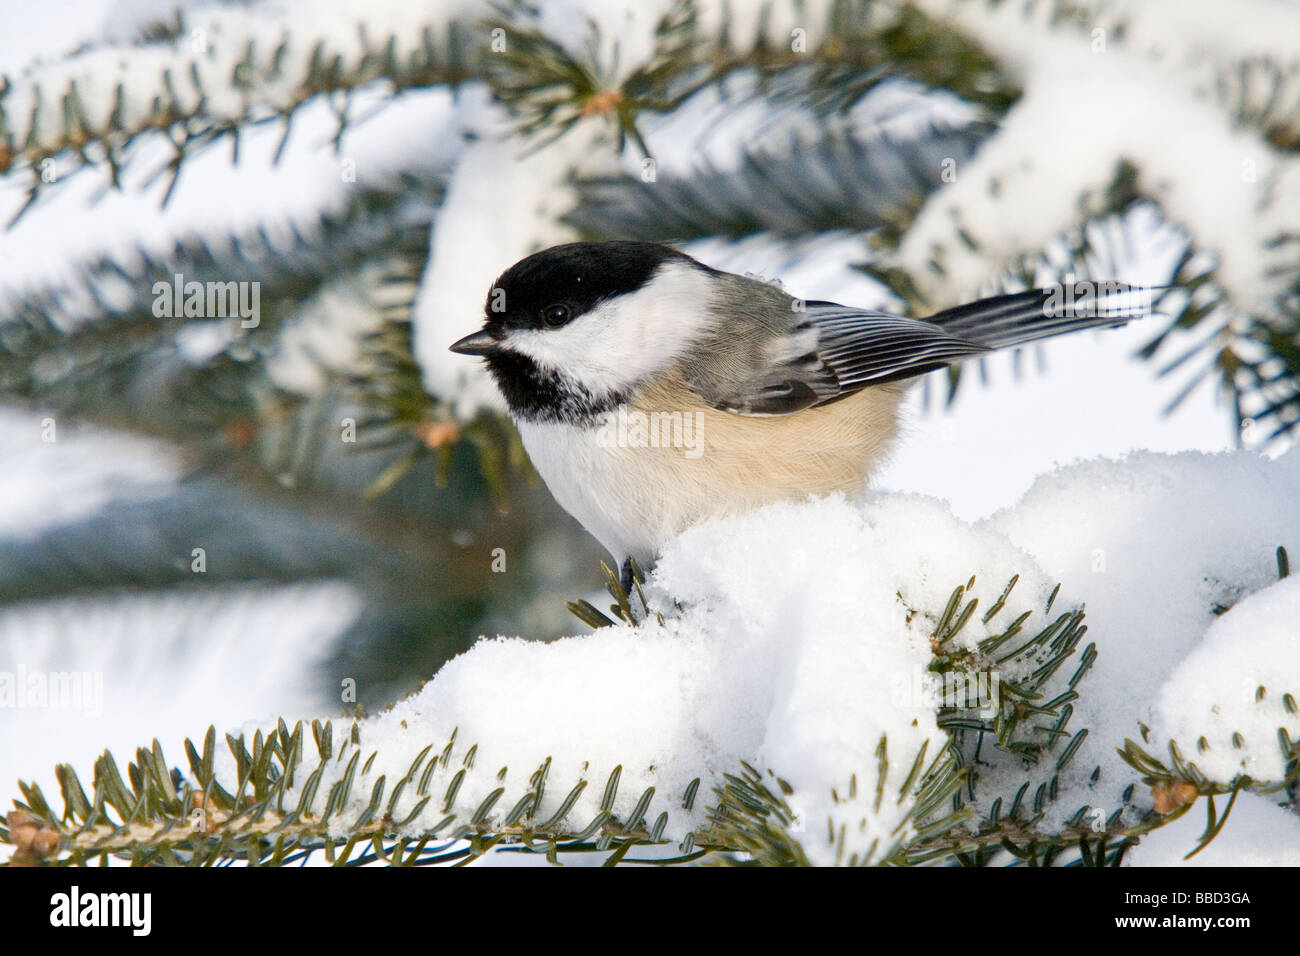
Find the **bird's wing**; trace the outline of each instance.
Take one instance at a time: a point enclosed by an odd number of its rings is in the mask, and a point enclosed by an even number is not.
[[[686,385],[712,407],[743,415],[760,416],[782,415],[830,402],[869,386],[923,373],[988,349],[953,335],[931,323],[883,313],[852,309],[831,303],[807,302],[803,311],[792,315],[787,329],[760,327],[746,339],[708,342],[684,364]]]
[[[787,414],[839,399],[866,387],[916,376],[972,356],[1086,328],[1121,325],[1131,316],[1084,307],[1096,301],[1073,303],[1063,310],[1052,300],[1060,291],[1034,290],[986,299],[953,308],[921,320],[816,301],[803,303],[803,311],[793,312],[783,328],[767,322],[753,326],[748,338],[710,341],[683,364],[687,386],[713,407],[743,415],[764,416]]]

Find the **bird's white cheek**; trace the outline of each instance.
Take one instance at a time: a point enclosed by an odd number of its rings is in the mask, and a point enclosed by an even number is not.
[[[616,357],[609,357],[599,342],[593,341],[591,336],[582,334],[585,330],[576,322],[559,330],[515,332],[506,341],[507,347],[533,360],[544,372],[561,375],[593,395],[610,394],[623,388],[629,379],[619,366]]]
[[[703,332],[714,290],[708,276],[692,266],[669,262],[644,288],[607,300],[559,329],[517,331],[510,336],[508,346],[527,356],[548,371],[560,372],[595,396],[613,394],[640,383],[668,368],[694,347]]]

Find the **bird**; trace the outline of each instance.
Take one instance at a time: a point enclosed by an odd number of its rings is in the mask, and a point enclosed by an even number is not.
[[[634,568],[651,569],[665,544],[696,524],[768,505],[839,492],[860,494],[898,437],[900,404],[917,377],[968,358],[1083,329],[1122,325],[1131,315],[1099,307],[1098,288],[1056,287],[999,295],[941,311],[923,319],[792,296],[771,282],[714,269],[668,244],[622,240],[566,243],[535,252],[506,269],[488,290],[483,328],[452,343],[451,352],[483,358],[534,466],[559,504],[610,552],[629,591]],[[1107,282],[1106,292],[1134,289]]]

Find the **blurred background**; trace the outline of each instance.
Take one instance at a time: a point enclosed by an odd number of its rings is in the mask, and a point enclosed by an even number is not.
[[[602,551],[541,487],[477,362],[446,353],[446,345],[478,326],[493,278],[528,252],[577,237],[672,241],[709,265],[780,281],[791,294],[922,315],[982,294],[1082,277],[1162,285],[1158,316],[931,375],[912,392],[906,433],[876,489],[936,495],[970,521],[1009,505],[1056,464],[1134,449],[1285,451],[1300,413],[1298,182],[1300,14],[1295,3],[699,3],[253,2],[57,0],[0,6],[0,448],[0,666],[19,691],[0,708],[0,780],[51,779],[53,765],[160,739],[175,760],[182,738],[282,716],[330,716],[381,707],[414,689],[483,634],[548,640],[585,630],[563,603],[600,590]],[[30,675],[101,674],[103,700],[60,703],[21,693]],[[171,291],[188,283],[236,283],[255,315],[219,311]]]

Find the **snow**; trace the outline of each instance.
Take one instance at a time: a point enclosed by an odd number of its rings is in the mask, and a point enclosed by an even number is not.
[[[136,29],[152,20],[162,21],[175,9],[197,5],[179,0],[62,0],[54,9],[52,5],[6,4],[4,11],[4,31],[0,32],[0,72],[10,76],[31,65],[33,60],[53,60],[58,55],[70,53],[86,44],[106,38],[130,39]]]
[[[1287,252],[1272,240],[1289,232],[1293,210],[1300,206],[1300,160],[1274,150],[1256,131],[1240,125],[1205,89],[1224,56],[1193,55],[1227,11],[1205,16],[1213,2],[1161,3],[1143,12],[1139,51],[1131,48],[1115,33],[1099,48],[1091,31],[1064,29],[1024,16],[1023,4],[988,5],[927,0],[920,7],[957,23],[1005,64],[1025,91],[1001,121],[999,131],[950,184],[930,197],[900,246],[899,260],[941,300],[945,290],[980,288],[994,281],[1014,256],[1040,248],[1077,223],[1080,208],[1100,211],[1102,194],[1123,161],[1137,166],[1140,190],[1157,199],[1172,222],[1183,224],[1218,260],[1217,275],[1239,309],[1266,309],[1285,290]],[[1150,52],[1153,37],[1170,47],[1187,10],[1200,12],[1189,29],[1191,46],[1176,63]],[[1268,46],[1273,49],[1297,18],[1295,9],[1261,1],[1255,23],[1268,22],[1280,33]],[[956,240],[959,229],[976,238],[978,248]],[[1234,6],[1231,22],[1250,17]],[[1134,2],[1120,7],[1126,14],[1144,6]],[[942,273],[929,267],[931,260],[940,262]],[[1050,143],[1068,144],[1068,148],[1043,148]]]
[[[594,49],[594,61],[604,67],[604,76],[617,84],[644,65],[654,61],[656,28],[662,18],[673,11],[675,0],[646,0],[614,2],[607,0],[554,0],[538,7],[536,16],[526,20],[560,43],[568,54],[581,62]],[[726,31],[730,49],[743,52],[752,48],[761,38],[772,44],[792,45],[795,30],[803,31],[807,49],[816,48],[834,5],[832,0],[779,0],[769,3],[729,3],[706,0],[695,5],[700,29],[705,36],[718,37]]]
[[[1235,707],[1246,742],[1231,764],[1200,763],[1231,784],[1240,758],[1262,784],[1280,780],[1276,728],[1300,737],[1298,719],[1279,705],[1284,689],[1297,687],[1294,579],[1273,585],[1277,544],[1300,554],[1300,503],[1287,491],[1300,485],[1300,454],[1273,461],[1242,451],[1234,454],[1133,455],[1123,461],[1090,461],[1042,478],[1018,505],[975,525],[955,517],[943,503],[917,495],[883,494],[855,503],[840,496],[790,503],[692,528],[668,546],[649,581],[650,601],[665,617],[543,644],[502,637],[486,639],[442,668],[420,693],[359,724],[362,759],[379,754],[353,786],[351,804],[334,825],[361,813],[379,776],[400,780],[422,748],[455,745],[427,791],[439,797],[406,826],[411,833],[442,819],[444,790],[472,746],[476,755],[451,808],[466,818],[498,787],[505,788],[486,820],[495,823],[527,793],[531,773],[549,759],[548,789],[537,818],[550,816],[579,779],[590,783],[565,819],[578,831],[597,814],[609,774],[622,767],[614,814],[625,820],[646,788],[656,788],[646,819],[668,812],[665,839],[676,842],[701,825],[714,788],[745,761],[790,783],[802,847],[816,864],[886,852],[892,840],[908,838],[911,800],[896,793],[922,744],[933,757],[946,737],[935,723],[936,685],[926,676],[935,624],[953,588],[978,573],[973,593],[987,609],[1013,574],[1020,576],[1004,614],[1041,613],[1057,581],[1062,584],[1051,616],[1082,606],[1099,659],[1082,683],[1071,728],[1091,731],[1060,780],[1044,825],[1061,824],[1083,806],[1117,811],[1125,789],[1137,784],[1130,815],[1152,805],[1136,773],[1114,754],[1147,723],[1157,759],[1167,738],[1206,733],[1221,747],[1211,706]],[[1024,764],[985,754],[977,811],[1027,777]],[[959,639],[966,646],[1001,632],[1005,620],[974,615]],[[1300,827],[1274,834],[1274,857],[1300,852]],[[886,799],[874,809],[881,737],[887,741]],[[1268,707],[1240,701],[1246,681],[1268,684]],[[697,776],[702,797],[690,812],[680,808],[680,796]],[[347,765],[343,756],[330,764],[320,791],[325,794]],[[402,796],[393,814],[400,819],[415,806],[416,793]],[[1228,853],[1235,836],[1231,822],[1218,839]],[[1258,842],[1255,829],[1241,828],[1247,849]],[[1235,606],[1216,620],[1215,606]]]
[[[267,369],[268,378],[280,389],[305,395],[311,395],[324,389],[332,376],[342,377],[365,373],[360,346],[361,336],[377,328],[381,316],[375,307],[374,290],[382,288],[383,268],[367,267],[358,275],[349,274],[331,280],[305,301],[279,337]]]
[[[1144,837],[1141,843],[1126,855],[1124,864],[1131,867],[1300,867],[1300,816],[1275,805],[1269,798],[1248,792],[1240,793],[1222,833],[1203,850],[1191,859],[1184,859],[1195,847],[1206,825],[1206,817],[1202,806],[1194,807],[1182,817]],[[1221,815],[1226,805],[1227,797],[1216,797],[1216,810]]]
[[[319,211],[339,209],[352,185],[342,181],[340,163],[351,159],[360,186],[415,164],[454,171],[447,200],[433,223],[432,252],[415,311],[416,351],[430,392],[451,400],[460,418],[502,405],[480,364],[448,353],[445,346],[477,326],[490,282],[505,268],[536,248],[576,237],[550,218],[565,207],[569,166],[591,174],[618,162],[598,120],[589,120],[539,155],[520,157],[518,149],[499,141],[506,121],[481,88],[466,87],[456,101],[444,90],[409,93],[345,135],[341,157],[329,147],[333,119],[324,103],[309,103],[300,111],[284,157],[276,167],[270,161],[281,132],[279,123],[253,128],[243,137],[237,166],[224,145],[198,155],[189,163],[167,208],[158,208],[167,178],[147,179],[170,155],[160,137],[143,137],[125,173],[126,191],[103,194],[103,174],[93,170],[68,177],[13,229],[0,235],[0,295],[77,283],[76,264],[96,254],[141,245],[158,256],[201,223],[205,236],[242,232],[264,224],[274,239],[291,227],[310,228]],[[1052,351],[1081,350],[1054,364],[1053,377],[1073,371],[1100,380],[1123,375],[1126,387],[1106,392],[1107,403],[1129,407],[1119,424],[1092,422],[1065,390],[1048,382],[1031,389],[973,390],[957,408],[957,419],[938,422],[940,438],[956,454],[982,434],[964,421],[978,422],[991,405],[1004,418],[1020,397],[1065,426],[1021,443],[1014,422],[994,434],[1009,471],[980,482],[946,483],[922,456],[903,454],[882,478],[885,485],[942,494],[968,515],[990,511],[1045,468],[1091,453],[1120,454],[1134,447],[1225,448],[1229,434],[1221,424],[1209,438],[1205,421],[1222,419],[1204,388],[1170,424],[1142,411],[1166,400],[1173,388],[1150,382],[1149,366],[1125,362],[1120,353],[1139,344],[1134,338],[1092,347],[1075,340]],[[751,98],[752,77],[737,76],[727,103],[707,89],[669,116],[645,118],[644,129],[662,176],[687,175],[697,162],[727,169],[744,143],[772,150],[797,148],[798,137],[819,126],[804,107],[770,110],[763,98]],[[690,245],[687,250],[725,268],[781,278],[793,292],[870,307],[882,305],[879,288],[850,267],[867,257],[861,239],[846,236],[807,243],[778,240],[790,253],[775,261],[763,251],[767,236],[732,244],[715,240]],[[362,10],[375,38],[382,26],[429,15],[419,4],[332,4],[326,17],[310,4],[288,5],[283,22],[270,13],[188,5],[190,25],[222,21],[222,44],[212,55],[226,58],[239,32],[309,17],[307,33],[349,50],[357,41],[352,21]],[[941,94],[923,94],[910,84],[893,82],[868,95],[849,115],[819,121],[860,135],[905,134],[921,118],[963,125],[977,112]],[[632,54],[655,17],[638,18],[632,33],[617,4],[590,4],[607,37],[620,35],[619,64],[624,71],[639,61]],[[316,353],[344,365],[355,352],[358,322],[327,322],[308,336]],[[815,33],[825,21],[825,4],[812,5],[786,24],[785,5],[776,3],[767,31],[779,40],[797,25]],[[159,15],[158,4],[141,3],[112,10],[110,38],[119,43],[139,24]],[[290,343],[280,350],[286,361],[282,382],[299,391],[320,381]],[[727,11],[729,33],[740,47],[758,30],[758,10],[747,6]],[[13,214],[25,199],[21,176],[0,182],[0,218]],[[361,90],[353,114],[364,115],[383,98],[383,90]],[[722,4],[705,4],[700,12],[707,30],[721,25]],[[54,60],[32,73],[45,82],[72,67]],[[221,346],[217,340],[189,340],[199,356]],[[634,170],[639,154],[629,147],[620,162]],[[8,59],[11,77],[24,59],[15,50]],[[1159,269],[1149,268],[1138,278],[1161,281]],[[190,48],[184,43],[170,54],[184,61]],[[459,16],[457,8],[439,8],[438,18]],[[918,430],[927,427],[918,407],[912,416]],[[74,303],[91,300],[82,291],[63,300]],[[158,77],[141,69],[146,89]],[[565,36],[581,39],[586,30],[569,30]],[[69,321],[85,314],[72,307]],[[93,199],[94,216],[83,215]]]
[[[396,63],[408,63],[422,53],[422,27],[427,26],[440,44],[450,23],[474,19],[489,12],[482,0],[448,0],[433,7],[415,0],[337,0],[325,6],[310,0],[293,0],[289,3],[248,7],[216,4],[186,9],[184,32],[173,40],[146,45],[117,43],[93,44],[71,56],[30,65],[14,74],[6,104],[33,104],[23,109],[9,109],[9,127],[16,141],[52,151],[62,145],[67,132],[59,98],[75,83],[85,125],[94,132],[104,128],[116,111],[119,125],[129,131],[149,126],[157,99],[182,111],[192,111],[202,102],[205,115],[218,125],[248,116],[249,96],[231,80],[237,70],[250,71],[263,109],[288,109],[297,102],[319,44],[319,63],[326,66],[336,55],[345,69],[353,69],[367,53],[379,54],[391,37]],[[149,22],[141,10],[138,22]]]
[[[1241,773],[1262,781],[1283,779],[1287,761],[1296,755],[1284,755],[1278,743],[1278,728],[1286,728],[1290,741],[1300,741],[1300,608],[1300,576],[1291,576],[1245,598],[1212,624],[1191,653],[1186,656],[1162,686],[1154,706],[1153,730],[1161,737],[1177,741],[1181,752],[1213,779],[1229,779]],[[1207,739],[1204,751],[1197,743],[1202,734]]]
[[[656,163],[656,175],[662,178],[688,178],[702,166],[723,171],[738,171],[746,154],[790,155],[807,142],[840,133],[872,140],[913,138],[930,132],[932,128],[965,127],[981,118],[981,111],[948,92],[929,90],[904,79],[883,83],[856,101],[846,113],[814,111],[792,90],[762,85],[755,74],[744,70],[728,76],[722,83],[703,88],[667,114],[648,114],[638,124]],[[623,156],[624,174],[641,176],[641,155],[629,149]]]
[[[1035,556],[1047,574],[1076,588],[1086,602],[1090,627],[1096,635],[1114,635],[1114,645],[1105,645],[1089,684],[1113,687],[1114,698],[1077,705],[1087,726],[1102,720],[1113,732],[1131,735],[1137,719],[1151,724],[1151,688],[1163,682],[1216,621],[1215,608],[1228,606],[1277,579],[1275,551],[1280,544],[1294,554],[1300,545],[1300,507],[1293,490],[1300,485],[1300,457],[1293,451],[1270,465],[1250,453],[1160,455],[1140,452],[1120,462],[1089,461],[1040,479],[1017,506],[994,515],[987,523]]]
[[[792,296],[811,300],[819,298],[827,288],[835,290],[837,295],[855,302],[870,302],[881,298],[879,285],[852,268],[851,263],[866,257],[865,245],[860,236],[847,232],[826,232],[815,237],[794,239],[762,233],[734,240],[715,237],[695,240],[681,246],[684,251],[710,267],[755,277],[779,286]]]
[[[1084,599],[1090,633],[1100,652],[1074,719],[1092,731],[1070,768],[1078,786],[1095,765],[1104,771],[1090,802],[1111,814],[1132,777],[1113,752],[1127,738],[1138,739],[1138,721],[1159,730],[1156,711],[1162,687],[1189,654],[1205,643],[1217,607],[1226,607],[1277,580],[1275,550],[1281,544],[1294,554],[1300,545],[1300,504],[1293,491],[1300,486],[1300,457],[1293,451],[1270,463],[1250,453],[1160,455],[1140,452],[1120,461],[1089,461],[1041,478],[1019,503],[985,522],[1034,556],[1045,572]],[[1272,676],[1293,672],[1294,660],[1253,658],[1260,681],[1273,686]],[[1277,751],[1277,725],[1252,738],[1250,752],[1265,760]],[[1240,697],[1240,680],[1224,682],[1222,665],[1216,664],[1212,684],[1221,699]],[[1155,734],[1148,752],[1168,763],[1167,735]],[[1195,746],[1181,751],[1199,762]]]
[[[81,428],[60,421],[56,415],[0,407],[0,509],[0,539],[32,540],[46,530],[84,519],[114,500],[144,500],[169,494],[183,471],[177,456],[163,443],[124,434]]]
[[[51,284],[75,284],[75,266],[95,256],[138,247],[164,259],[178,237],[191,236],[198,228],[219,249],[224,237],[265,226],[273,241],[287,237],[292,227],[310,234],[324,213],[338,212],[355,189],[381,184],[416,160],[436,170],[451,160],[460,124],[458,108],[445,90],[412,93],[345,132],[340,156],[329,145],[334,133],[327,105],[317,102],[303,108],[278,166],[272,162],[283,131],[279,125],[255,127],[241,137],[239,162],[233,163],[226,145],[198,152],[185,165],[175,193],[165,208],[161,202],[168,178],[153,175],[171,156],[157,139],[140,141],[123,173],[123,191],[107,190],[98,170],[80,170],[52,189],[16,225],[0,233],[0,299],[14,297]],[[6,223],[24,203],[26,185],[19,176],[0,180],[0,216]],[[379,100],[372,95],[361,97],[358,116]],[[354,179],[344,178],[344,161],[351,161]],[[75,230],[59,226],[74,221]]]
[[[1300,8],[1287,0],[1238,0],[1230,5],[1209,0],[1123,0],[1087,0],[1078,6],[1086,11],[1089,26],[1100,25],[1111,31],[1122,24],[1126,43],[1154,56],[1181,57],[1183,66],[1217,68],[1254,55],[1274,55],[1285,59],[1294,55],[1300,28]],[[1047,9],[1040,7],[1036,12],[1042,15]]]
[[[922,629],[903,626],[905,611],[892,591],[897,579],[878,580],[866,597],[851,590],[829,594],[819,553],[834,553],[844,575],[870,583],[875,554],[914,510],[903,507],[874,527],[854,506],[839,498],[813,506],[786,505],[717,526],[689,531],[665,554],[653,581],[686,605],[683,615],[658,623],[613,628],[544,645],[506,637],[487,640],[445,666],[420,694],[360,724],[362,750],[380,749],[380,757],[352,788],[361,810],[377,777],[401,778],[420,749],[432,742],[438,751],[456,730],[456,752],[449,769],[436,774],[429,792],[439,795],[467,749],[477,743],[476,769],[460,788],[454,807],[468,814],[503,781],[508,792],[497,804],[503,814],[526,792],[530,773],[550,758],[550,784],[538,818],[554,812],[579,777],[592,782],[567,817],[579,829],[597,813],[607,778],[617,765],[623,772],[614,812],[624,819],[647,787],[656,787],[647,819],[669,812],[668,837],[676,842],[703,823],[705,806],[724,772],[740,773],[742,759],[776,769],[796,790],[790,801],[815,836],[824,832],[825,820],[847,821],[865,845],[878,838],[883,852],[910,809],[894,792],[878,815],[860,802],[874,800],[880,737],[888,735],[888,786],[900,787],[922,742],[935,754],[942,744],[931,700],[920,696],[901,709],[891,698],[892,675],[911,666],[927,646]],[[685,789],[696,776],[704,780],[693,812],[678,810]],[[814,838],[805,847],[817,862],[832,862],[836,848]],[[860,800],[835,803],[832,788],[847,794],[856,773]],[[808,548],[803,560],[789,561],[791,535]],[[347,764],[336,760],[320,789],[323,794]],[[970,568],[955,554],[951,559],[965,581]],[[443,811],[440,803],[426,810],[425,826]]]

